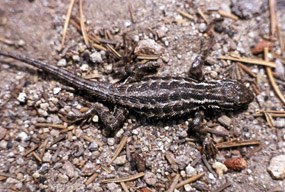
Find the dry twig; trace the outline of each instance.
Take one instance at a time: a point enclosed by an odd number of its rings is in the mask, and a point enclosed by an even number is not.
[[[64,25],[63,31],[63,35],[61,45],[61,49],[63,49],[65,41],[67,30],[71,15],[71,13],[75,0],[70,0],[70,2],[68,10],[66,15],[66,19]]]

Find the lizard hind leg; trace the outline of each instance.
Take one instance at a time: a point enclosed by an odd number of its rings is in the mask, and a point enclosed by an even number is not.
[[[206,155],[207,158],[215,157],[218,152],[218,150],[215,145],[212,139],[210,138],[208,129],[206,128],[204,128],[203,121],[204,117],[204,113],[203,111],[199,111],[195,113],[195,115],[194,119],[190,122],[188,130],[188,135],[194,134],[193,133],[193,132],[197,135],[202,144],[202,153]]]
[[[128,115],[128,111],[127,109],[122,107],[116,106],[115,107],[113,112],[109,110],[109,108],[100,103],[96,103],[93,105],[93,109],[99,117],[99,118],[102,123],[104,127],[103,131],[103,135],[109,137],[114,136],[117,131],[122,127]]]
[[[65,118],[66,121],[70,124],[76,123],[77,122],[86,120],[90,119],[94,114],[98,115],[99,119],[102,123],[104,128],[103,131],[103,135],[108,137],[113,136],[114,136],[117,130],[121,128],[126,119],[128,115],[128,110],[122,107],[117,107],[116,105],[113,112],[109,110],[109,108],[100,103],[97,102],[92,104],[90,108],[86,112],[81,115],[70,115]]]

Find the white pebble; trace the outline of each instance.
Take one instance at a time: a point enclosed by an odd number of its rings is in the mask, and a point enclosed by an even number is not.
[[[55,87],[53,90],[53,94],[56,95],[61,91],[61,87]]]
[[[22,103],[26,102],[26,94],[24,92],[20,92],[17,98],[18,101]]]
[[[57,62],[57,66],[62,67],[66,66],[67,64],[67,63],[66,59],[61,59]]]

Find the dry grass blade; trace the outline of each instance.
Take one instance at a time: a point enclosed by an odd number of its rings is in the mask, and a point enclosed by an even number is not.
[[[266,113],[280,114],[285,114],[285,111],[281,111],[271,110],[257,110],[256,112],[257,114]]]
[[[110,50],[112,54],[118,58],[121,58],[122,57],[111,45],[107,44],[106,47]]]
[[[285,105],[285,98],[281,92],[274,79],[273,74],[271,68],[267,67],[266,66],[266,71],[270,82],[276,94],[284,105]],[[265,61],[268,61],[268,48],[265,48],[264,51],[264,57]]]
[[[198,10],[197,8],[198,13],[207,24],[209,24],[209,22],[206,17],[205,15],[199,7]]]
[[[271,36],[274,37],[276,33],[276,25],[277,27],[276,23],[277,25],[276,20],[276,13],[275,4],[275,0],[269,0],[270,17],[271,25]]]
[[[85,21],[83,13],[83,0],[79,0],[79,6],[80,18],[80,22],[81,30],[85,44],[88,46],[89,46],[89,41],[86,31],[85,24],[84,19]]]
[[[226,183],[222,185],[216,189],[211,192],[220,192],[229,187],[232,185],[230,182],[226,182]]]
[[[277,32],[279,43],[281,50],[281,51],[283,54],[284,56],[285,52],[285,43],[283,37],[284,39],[284,37],[280,29],[280,25],[278,23],[276,27],[277,27]]]
[[[148,60],[156,60],[160,57],[157,55],[149,55],[141,54],[137,56],[137,59]]]
[[[38,145],[36,145],[24,153],[24,156],[27,156],[34,151],[40,146]]]
[[[239,68],[240,68],[252,77],[256,78],[258,76],[256,74],[251,71],[251,69],[241,63],[238,62],[237,64]]]
[[[238,20],[238,17],[229,12],[224,11],[222,10],[218,10],[218,12],[221,16],[229,18],[235,20],[235,21]]]
[[[68,10],[66,15],[66,19],[64,24],[63,33],[61,44],[61,49],[63,49],[65,41],[67,30],[71,15],[71,12],[74,5],[75,0],[70,0],[70,2]]]
[[[35,123],[37,124],[33,124],[37,127],[49,127],[59,129],[66,129],[67,127],[67,125],[57,124],[43,123]]]
[[[200,174],[195,175],[183,181],[182,181],[176,185],[176,189],[177,189],[187,184],[188,184],[192,183],[200,178],[204,175],[204,173],[200,173]]]
[[[273,120],[271,115],[268,113],[264,113],[267,123],[268,121],[269,127],[273,128],[274,126]]]
[[[258,140],[246,140],[242,141],[232,141],[224,142],[216,144],[216,147],[219,149],[231,148],[235,147],[239,147],[250,146],[255,145],[259,145],[262,143]]]
[[[186,12],[179,9],[175,10],[181,15],[186,18],[190,20],[193,20],[194,18],[194,17]]]
[[[35,158],[37,161],[42,162],[42,160],[38,154],[34,151],[33,150],[32,154]]]
[[[224,56],[220,56],[219,59],[229,60],[241,62],[245,63],[254,64],[261,65],[273,68],[277,67],[275,66],[277,65],[273,62],[266,61],[258,59],[249,58],[241,57],[240,57]]]
[[[128,187],[125,183],[126,182],[120,182],[121,187],[122,187],[125,192],[129,192]]]
[[[131,175],[127,177],[119,178],[111,179],[107,179],[100,181],[103,183],[113,183],[111,182],[117,183],[129,181],[131,181],[144,176],[144,174],[145,173],[141,172],[133,175]]]
[[[94,173],[93,175],[86,180],[85,184],[88,185],[94,181],[99,175],[98,173]]]
[[[113,157],[109,163],[107,164],[109,165],[115,160],[122,150],[126,144],[128,139],[129,138],[124,136],[121,140],[115,152]]]
[[[173,192],[176,188],[178,182],[180,178],[180,176],[178,172],[175,177],[176,178],[174,178],[172,183],[167,191],[168,192]]]

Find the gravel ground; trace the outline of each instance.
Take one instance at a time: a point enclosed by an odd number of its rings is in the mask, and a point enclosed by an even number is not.
[[[257,82],[259,93],[246,110],[239,113],[226,112],[221,114],[223,118],[206,118],[206,124],[214,129],[223,131],[229,134],[228,140],[259,140],[262,145],[224,149],[220,151],[216,158],[208,160],[210,167],[222,166],[216,172],[206,167],[204,161],[200,160],[199,144],[194,137],[188,138],[186,130],[191,119],[177,119],[165,122],[148,122],[131,114],[124,126],[114,137],[107,138],[102,135],[102,127],[96,116],[84,125],[74,124],[68,127],[59,114],[78,114],[86,104],[83,100],[91,101],[89,97],[74,91],[59,81],[19,62],[0,58],[0,104],[1,108],[0,123],[0,191],[128,191],[166,191],[177,178],[179,183],[194,175],[205,173],[199,180],[180,187],[175,191],[214,191],[226,183],[232,184],[223,191],[285,191],[285,157],[285,127],[284,118],[274,118],[275,128],[271,128],[265,118],[256,116],[256,110],[284,110],[284,106],[276,96],[268,81],[264,67],[255,65],[246,65],[258,76],[254,79],[245,74],[241,78],[248,82]],[[234,73],[228,73],[237,66],[235,62],[223,61],[217,58],[231,52],[251,58],[261,58],[263,55],[252,55],[251,48],[264,38],[268,38],[270,33],[270,15],[267,1],[258,0],[250,1],[196,1],[173,1],[169,0],[147,1],[136,0],[113,1],[85,0],[83,5],[84,15],[87,20],[87,25],[97,34],[106,29],[114,33],[114,38],[122,43],[122,34],[127,33],[131,39],[143,47],[154,47],[152,51],[161,55],[157,62],[161,65],[158,76],[186,76],[192,62],[210,41],[206,34],[208,25],[197,13],[199,7],[206,14],[206,18],[210,21],[216,20],[214,29],[215,43],[208,55],[208,63],[204,68],[206,79],[234,78]],[[0,13],[0,49],[12,51],[46,61],[80,74],[86,78],[94,77],[98,80],[113,82],[119,81],[113,75],[114,63],[107,63],[109,56],[105,51],[91,50],[90,54],[91,62],[77,54],[86,50],[82,37],[73,25],[69,25],[64,51],[59,53],[64,21],[69,1],[46,0],[32,1],[11,1],[1,0]],[[222,171],[226,159],[243,157],[247,165],[238,171],[232,170]],[[276,2],[277,16],[283,38],[285,30],[285,2],[280,0]],[[278,66],[275,72],[279,77],[278,84],[284,96],[284,63],[279,60],[275,60]],[[239,19],[235,20],[221,16],[214,10],[221,10],[234,13]],[[139,178],[123,182],[107,182],[108,179],[128,177],[137,174]],[[108,165],[121,143],[124,147],[116,159]],[[177,10],[181,10],[192,15],[193,19],[184,18]],[[272,50],[280,54],[280,45],[275,40]],[[61,127],[42,126],[44,123],[61,125]],[[215,136],[214,141],[221,142],[226,139]],[[77,3],[72,14],[77,15]],[[130,9],[134,17],[134,23],[130,15]],[[144,50],[137,47],[137,51]]]

